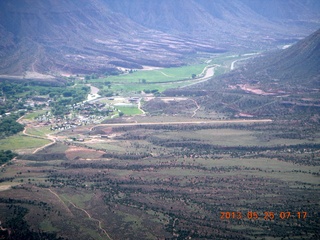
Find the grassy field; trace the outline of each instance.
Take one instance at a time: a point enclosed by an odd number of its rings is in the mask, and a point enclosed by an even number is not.
[[[51,222],[47,219],[43,221],[40,224],[40,229],[46,232],[57,232],[59,229],[53,226]]]
[[[0,150],[11,150],[28,149],[37,148],[49,143],[51,142],[48,140],[36,138],[28,137],[30,136],[25,136],[21,134],[16,134],[18,135],[11,136],[5,139],[1,139],[0,142]]]
[[[137,108],[138,107],[132,106],[133,107],[129,106],[117,106],[115,107],[126,115],[129,116],[140,114],[142,114],[142,111]]]
[[[48,134],[52,133],[52,131],[51,131],[49,126],[44,126],[46,127],[28,127],[26,133],[32,135],[38,136],[40,137],[44,137]]]
[[[32,120],[36,118],[41,115],[45,114],[46,112],[46,110],[37,110],[39,111],[35,111],[27,114],[22,118],[28,120]]]
[[[172,68],[168,68],[149,70],[138,70],[131,73],[122,74],[117,76],[109,76],[106,78],[101,78],[88,80],[88,83],[92,83],[102,90],[108,91],[112,91],[124,96],[128,94],[140,92],[146,90],[152,91],[153,90],[158,90],[158,92],[162,92],[167,89],[182,87],[197,81],[197,79],[192,79],[192,75],[195,74],[199,76],[204,70],[206,66],[216,64],[214,76],[217,76],[230,71],[230,66],[233,61],[242,59],[248,57],[237,54],[231,55],[224,54],[217,56],[210,61],[206,60],[207,64],[197,64],[186,66]],[[107,86],[108,81],[112,85]]]
[[[132,73],[115,76],[110,76],[106,78],[96,79],[90,81],[96,82],[100,82],[104,83],[104,82],[108,81],[112,83],[142,83],[144,78],[147,84],[148,83],[163,82],[178,81],[176,80],[191,79],[193,74],[200,74],[203,70],[206,64],[199,64],[197,65],[186,66],[174,68],[168,68],[153,70],[141,71],[143,70],[138,70]]]
[[[158,90],[158,92],[162,92],[167,89],[172,88],[178,88],[196,81],[192,79],[192,73],[197,75],[202,73],[206,65],[207,64],[198,64],[196,65],[186,66],[174,68],[168,68],[153,70],[149,70],[145,71],[139,70],[132,73],[122,74],[118,76],[110,76],[106,78],[92,79],[87,82],[97,84],[98,88],[102,89],[106,91],[111,91],[116,92],[122,95],[126,96],[127,93],[140,92],[146,90],[152,91],[153,90]],[[110,82],[111,86],[109,88],[105,82]],[[182,80],[182,82],[176,82]]]

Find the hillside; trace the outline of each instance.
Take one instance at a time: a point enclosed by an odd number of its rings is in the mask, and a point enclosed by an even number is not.
[[[175,1],[163,0],[152,2],[145,0],[138,0],[134,1],[125,0],[121,1],[106,1],[112,10],[123,14],[135,22],[140,24],[146,27],[170,33],[191,36],[198,39],[207,38],[227,47],[228,49],[236,47],[258,47],[262,44],[267,44],[293,40],[309,34],[317,28],[319,21],[319,15],[320,5],[315,1],[305,1],[303,2],[294,0],[288,1],[263,1],[241,0],[225,1],[219,0],[215,1],[197,0],[199,1],[190,0],[192,1],[179,0]]]
[[[319,21],[319,4],[312,0],[308,1],[302,6],[300,1],[291,0],[284,6],[280,1],[263,2],[263,6],[266,11],[261,11],[256,1],[242,0],[236,0],[229,2],[219,0],[214,2],[202,1],[187,1],[183,0],[171,1],[166,0],[154,1],[137,0],[131,1],[119,1],[99,0],[90,2],[82,0],[68,0],[56,2],[52,0],[38,1],[16,0],[18,1],[2,0],[0,4],[0,74],[7,75],[18,75],[25,78],[32,78],[37,73],[55,74],[70,73],[105,73],[117,67],[134,68],[141,68],[145,65],[156,66],[177,66],[185,64],[185,57],[201,52],[215,53],[238,49],[264,48],[287,42],[291,42],[308,34],[315,29]],[[281,10],[272,15],[272,8]]]
[[[306,38],[286,49],[265,53],[258,57],[252,59],[246,64],[233,71],[228,74],[220,76],[204,83],[192,86],[193,90],[200,89],[206,89],[206,96],[200,98],[207,111],[213,110],[227,113],[233,116],[266,117],[285,119],[303,119],[307,118],[316,120],[317,122],[320,104],[319,97],[320,75],[319,62],[320,56],[320,29]]]
[[[131,21],[122,15],[109,11],[101,0],[90,4],[86,1],[67,1],[63,4],[52,1],[27,1],[21,0],[16,2],[6,1],[1,1],[0,6],[2,10],[0,15],[1,31],[5,38],[2,42],[1,55],[2,59],[0,68],[2,74],[9,74],[22,73],[26,71],[37,72],[60,72],[83,73],[98,72],[103,73],[117,66],[139,68],[144,64],[150,63],[154,65],[181,65],[181,53],[193,51],[197,48],[197,45],[190,47],[191,43],[186,43],[176,38],[155,31],[151,31]],[[175,41],[177,49],[176,51],[170,47],[170,41]],[[161,36],[163,43],[156,40],[156,36]]]
[[[229,74],[228,77],[229,78],[236,82],[240,80],[242,83],[248,80],[258,82],[262,86],[271,88],[270,84],[272,84],[278,89],[299,88],[303,87],[312,88],[318,88],[320,84],[320,70],[319,66],[320,62],[320,28],[319,30],[288,48],[274,52],[266,53],[252,60],[244,67],[237,70]]]

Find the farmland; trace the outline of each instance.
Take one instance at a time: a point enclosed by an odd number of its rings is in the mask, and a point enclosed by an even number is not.
[[[44,139],[34,138],[18,134],[7,138],[5,139],[1,139],[0,142],[0,149],[3,150],[13,150],[26,149],[30,149],[38,147],[42,147],[40,146],[47,144],[45,143],[49,143],[49,141]]]
[[[171,68],[159,68],[144,70],[138,70],[126,69],[124,74],[116,75],[109,75],[106,77],[99,77],[99,78],[87,76],[86,82],[94,85],[104,91],[109,93],[112,92],[123,95],[132,94],[147,91],[157,90],[158,92],[162,92],[167,89],[183,87],[199,81],[205,74],[209,66],[214,67],[214,75],[219,75],[229,71],[232,61],[236,59],[247,59],[237,55],[222,55],[220,56],[204,56],[206,60],[198,61],[199,63],[186,66]],[[207,58],[213,58],[210,60]]]

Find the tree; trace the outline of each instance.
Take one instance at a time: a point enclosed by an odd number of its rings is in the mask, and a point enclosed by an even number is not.
[[[192,79],[195,79],[196,78],[196,74],[192,74]]]
[[[91,79],[97,79],[98,77],[98,75],[93,73],[91,75]]]
[[[64,97],[71,97],[72,96],[72,92],[70,91],[64,91],[63,94]]]

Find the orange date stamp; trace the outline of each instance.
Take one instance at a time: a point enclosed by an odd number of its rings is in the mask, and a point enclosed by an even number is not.
[[[250,211],[245,212],[235,211],[221,211],[220,214],[220,219],[223,220],[238,219],[238,220],[242,219],[257,220],[274,220],[278,219],[282,220],[291,219],[306,219],[308,214],[304,211],[292,212],[288,211],[274,212],[267,211],[260,213],[262,212]]]

